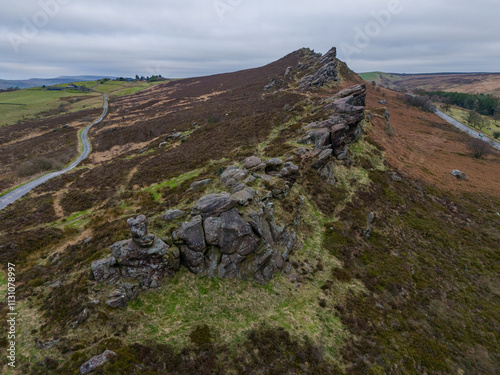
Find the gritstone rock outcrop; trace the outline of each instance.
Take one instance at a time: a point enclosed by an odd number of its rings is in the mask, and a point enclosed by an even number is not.
[[[140,289],[155,288],[159,286],[159,282],[166,276],[173,275],[180,265],[180,254],[178,248],[170,247],[163,241],[154,235],[147,232],[147,220],[144,215],[140,215],[135,219],[129,219],[127,223],[131,229],[132,239],[117,242],[111,246],[112,255],[106,258],[94,261],[91,266],[91,278],[98,282],[105,282],[111,284],[119,284],[118,288],[109,295],[107,304],[114,307],[124,306],[128,300],[134,298]]]

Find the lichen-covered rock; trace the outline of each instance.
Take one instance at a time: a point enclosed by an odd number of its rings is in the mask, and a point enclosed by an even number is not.
[[[92,262],[91,268],[92,278],[98,282],[118,283],[122,279],[135,280],[138,284],[123,284],[108,297],[107,304],[113,307],[124,307],[127,301],[135,297],[137,288],[156,288],[164,277],[168,275],[173,275],[180,265],[180,254],[179,249],[175,247],[171,248],[163,241],[155,236],[147,233],[147,218],[140,214],[138,217],[127,221],[131,229],[132,239],[120,241],[111,246],[112,256]]]
[[[458,170],[453,170],[451,174],[457,178],[458,179],[463,180],[467,180],[467,177],[465,173]]]
[[[237,201],[238,201],[239,205],[246,206],[252,202],[255,193],[253,194],[252,195],[252,190],[248,189],[247,189],[236,192],[231,197]]]
[[[222,220],[218,217],[209,217],[204,220],[204,227],[206,243],[210,245],[218,245],[219,238],[221,225],[222,225]]]
[[[257,244],[250,225],[242,219],[237,209],[233,209],[224,213],[220,216],[221,220],[221,224],[218,245],[223,254],[231,254],[236,253],[240,255],[245,256],[254,251]]]
[[[106,350],[101,354],[93,357],[83,364],[81,365],[80,370],[80,374],[83,375],[87,374],[93,371],[104,364],[109,361],[110,358],[117,356],[118,355],[114,352],[110,350]]]
[[[146,216],[142,215],[140,215],[135,218],[131,218],[127,220],[127,225],[128,223],[132,236],[132,238],[141,238],[147,235],[147,220]]]
[[[200,215],[203,217],[213,216],[217,216],[224,212],[233,208],[237,206],[238,202],[234,199],[227,193],[221,193],[217,194],[210,194],[200,198],[193,208],[192,213],[194,215]],[[221,178],[222,181],[222,175]]]
[[[313,168],[318,169],[322,175],[329,174],[325,168],[330,169],[326,164],[332,153],[339,160],[349,159],[348,145],[353,142],[359,139],[362,133],[361,123],[364,118],[365,103],[366,95],[366,85],[362,84],[358,84],[340,91],[335,95],[323,101],[324,109],[331,111],[331,116],[327,120],[308,124],[304,129],[306,133],[298,142],[306,144],[314,144],[315,149],[321,153],[318,159],[312,164]],[[332,183],[333,179],[329,178],[329,183]]]
[[[313,168],[318,169],[319,169],[325,166],[325,165],[331,157],[333,153],[333,151],[331,148],[323,150],[319,155],[318,158],[312,165]]]
[[[317,58],[316,67],[316,72],[303,78],[299,83],[299,87],[303,90],[309,89],[313,87],[320,87],[330,82],[334,82],[338,80],[338,71],[337,67],[338,63],[336,56],[336,48],[332,48],[325,54]]]
[[[117,262],[115,257],[111,256],[106,258],[94,261],[91,265],[91,270],[93,277],[95,281],[101,282],[105,281],[114,282],[118,280],[120,276],[120,272],[117,266]]]
[[[296,165],[289,161],[284,163],[283,166],[278,175],[279,178],[285,179],[289,181],[294,182],[296,181],[299,175],[299,169]]]
[[[253,168],[257,167],[258,165],[262,163],[262,160],[259,158],[255,156],[250,156],[244,160],[243,165],[244,168],[250,170]]]
[[[118,242],[112,245],[111,248],[113,256],[119,265],[124,266],[130,265],[131,266],[138,265],[140,260],[149,260],[155,258],[159,259],[168,252],[169,246],[160,239],[153,236],[153,242],[150,247],[139,247],[135,241],[126,240]]]
[[[235,185],[231,188],[231,194],[234,194],[243,190],[247,188],[247,185],[244,183],[239,183]]]
[[[243,206],[245,212],[241,215],[236,207],[228,208],[232,205],[212,204],[204,204],[213,200],[213,195],[201,198],[197,203],[198,207],[194,212],[202,212],[201,207],[209,207],[213,210],[203,209],[204,215],[198,215],[188,222],[183,223],[178,231],[174,232],[174,239],[180,246],[182,264],[193,273],[211,277],[253,279],[264,283],[285,266],[290,251],[289,247],[295,245],[296,237],[293,231],[285,231],[285,228],[277,225],[274,219],[272,206],[252,199],[256,193],[252,190],[247,189],[234,194],[233,198]],[[281,166],[288,169],[287,176],[293,175],[295,169],[293,163],[286,163]],[[285,182],[281,179],[269,176],[272,181],[281,181],[286,186]],[[227,201],[228,196],[220,193],[218,199],[222,196],[223,200]],[[205,246],[195,246],[203,242]],[[203,233],[204,239],[200,240]],[[239,199],[238,195],[245,199]],[[257,204],[258,210],[254,209]]]
[[[181,245],[180,249],[181,257],[181,262],[187,269],[196,274],[201,273],[203,270],[204,253],[192,250],[189,246],[185,245]]]
[[[205,250],[206,248],[205,236],[203,228],[202,218],[199,214],[187,222],[182,223],[180,229],[173,234],[174,240],[180,239],[185,241],[188,245],[191,250],[198,252]]]

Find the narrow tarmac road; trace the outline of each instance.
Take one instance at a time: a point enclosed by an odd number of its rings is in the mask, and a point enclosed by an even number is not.
[[[488,138],[489,137],[484,136],[479,132],[463,124],[436,108],[434,111],[437,115],[449,123],[461,130],[465,132],[473,137],[480,139],[487,142],[494,148],[500,151],[500,143]]]
[[[0,210],[4,209],[5,207],[19,199],[36,187],[44,183],[53,178],[68,172],[73,169],[89,155],[91,151],[91,146],[88,137],[88,132],[92,126],[102,121],[108,110],[108,102],[107,95],[103,93],[104,101],[104,107],[102,115],[94,122],[83,130],[80,136],[83,146],[83,150],[78,159],[65,169],[50,173],[28,183],[13,190],[2,197],[0,197]]]

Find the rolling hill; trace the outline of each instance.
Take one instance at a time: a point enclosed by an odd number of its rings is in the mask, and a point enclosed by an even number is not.
[[[421,74],[403,74],[376,72],[361,73],[360,76],[368,82],[376,81],[376,83],[392,89],[412,91],[419,89],[430,91],[448,91],[470,93],[474,94],[479,93],[495,95],[500,97],[500,73],[443,73]]]

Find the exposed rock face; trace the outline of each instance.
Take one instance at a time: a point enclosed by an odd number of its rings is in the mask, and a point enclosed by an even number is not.
[[[251,279],[264,283],[272,278],[275,273],[283,269],[297,240],[295,232],[279,226],[274,221],[272,203],[268,201],[271,197],[284,197],[299,175],[299,168],[292,163],[276,158],[264,162],[256,157],[248,157],[243,164],[252,170],[230,166],[220,176],[221,183],[231,189],[238,189],[231,195],[224,193],[206,195],[199,199],[194,206],[191,219],[183,223],[179,229],[173,233],[173,240],[180,248],[182,264],[194,273],[211,277]],[[260,178],[268,192],[257,193],[242,181],[252,182]]]
[[[118,355],[114,352],[109,350],[106,350],[101,354],[93,357],[83,364],[80,368],[80,374],[83,375],[87,374],[93,371],[104,364],[109,361],[109,359]]]
[[[107,304],[114,307],[124,307],[127,301],[135,297],[139,288],[154,288],[159,286],[159,282],[167,275],[172,275],[180,266],[180,256],[179,249],[174,247],[170,248],[166,243],[152,234],[147,234],[147,219],[143,214],[127,221],[131,231],[132,239],[117,242],[111,246],[112,255],[106,258],[92,262],[91,271],[94,280],[98,282],[116,283],[122,279],[135,280],[137,284],[124,283],[108,297]]]
[[[263,283],[271,279],[276,272],[282,270],[296,241],[295,232],[277,226],[273,218],[272,205],[260,202],[257,206],[246,209],[244,213],[240,214],[237,208],[226,208],[222,213],[219,206],[213,206],[213,211],[205,210],[203,218],[200,214],[195,216],[188,222],[183,223],[180,229],[174,233],[174,241],[181,247],[181,261],[191,272],[211,277],[253,279]],[[208,198],[202,197],[195,207],[200,207]]]
[[[327,53],[322,56],[318,57],[317,61],[315,65],[316,71],[314,74],[304,77],[299,83],[300,89],[304,90],[309,89],[313,87],[317,87],[324,86],[326,83],[338,80],[338,72],[337,68],[338,62],[336,56],[336,48],[331,48]]]
[[[346,158],[347,146],[350,143],[356,141],[362,134],[361,123],[364,117],[366,91],[366,87],[363,83],[343,90],[338,93],[334,96],[325,100],[325,108],[332,111],[332,115],[327,120],[319,122],[314,122],[306,126],[306,136],[299,140],[300,143],[311,144],[319,151],[319,157],[313,166],[318,169],[323,168],[327,163],[329,158],[332,154],[338,159],[342,159]],[[332,153],[323,150],[331,149]]]

